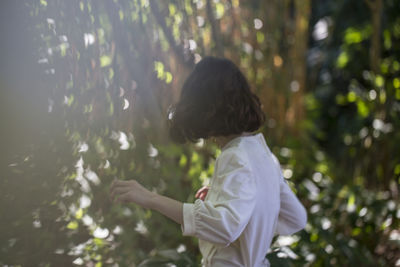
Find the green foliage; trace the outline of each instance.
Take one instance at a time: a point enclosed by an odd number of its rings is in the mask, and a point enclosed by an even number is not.
[[[171,143],[167,137],[165,111],[177,96],[177,88],[196,57],[217,49],[211,38],[213,31],[205,10],[205,1],[172,1],[167,3],[150,1],[35,1],[7,2],[1,11],[2,27],[7,30],[0,42],[1,58],[8,64],[0,69],[2,121],[3,125],[0,190],[1,195],[0,264],[16,266],[69,266],[73,265],[164,266],[198,266],[201,259],[195,238],[183,237],[179,226],[160,214],[132,205],[115,205],[109,201],[108,191],[112,179],[136,179],[149,189],[184,202],[193,202],[195,190],[208,183],[214,171],[215,159],[221,151],[203,140],[197,144],[180,146]],[[290,237],[276,237],[268,257],[273,266],[390,266],[398,263],[400,247],[398,234],[400,211],[398,197],[400,178],[400,30],[399,8],[394,1],[384,1],[379,71],[372,72],[369,56],[373,31],[369,7],[362,1],[342,1],[312,2],[307,81],[310,87],[304,97],[306,116],[301,122],[301,134],[288,134],[282,139],[276,137],[281,130],[270,118],[263,130],[269,145],[282,164],[283,174],[308,210],[309,219],[306,229]],[[211,1],[215,18],[222,29],[240,28],[240,35],[234,35],[231,45],[221,33],[221,41],[229,56],[237,56],[252,85],[261,85],[268,79],[278,86],[270,91],[283,91],[286,98],[263,103],[278,111],[275,118],[287,118],[286,114],[275,106],[296,96],[287,90],[284,74],[290,71],[288,58],[277,55],[285,52],[272,50],[271,37],[282,41],[282,51],[294,39],[278,27],[271,35],[265,29],[275,26],[265,23],[255,29],[255,18],[263,13],[261,2]],[[319,22],[326,23],[328,35],[314,38],[314,29]],[[239,25],[222,23],[222,18],[242,16],[245,23]],[[242,45],[246,37],[254,39],[253,44]],[[269,61],[276,65],[274,70],[267,66]]]
[[[167,250],[159,251],[154,257],[145,260],[138,265],[140,267],[152,267],[165,266],[169,266],[173,264],[178,267],[179,266],[184,267],[197,266],[197,265],[187,253],[180,253],[175,250],[168,249],[170,250]]]

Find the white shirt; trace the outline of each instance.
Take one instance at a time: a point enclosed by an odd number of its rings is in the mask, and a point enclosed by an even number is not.
[[[306,211],[283,178],[279,162],[269,149],[263,135],[261,133],[251,136],[240,136],[233,139],[224,146],[220,155],[216,160],[214,174],[211,180],[210,188],[204,201],[198,198],[194,203],[183,203],[183,223],[181,227],[184,236],[194,236],[199,238],[199,248],[202,255],[202,267],[250,267],[269,266],[269,262],[265,257],[275,234],[290,235],[304,228],[307,220]]]

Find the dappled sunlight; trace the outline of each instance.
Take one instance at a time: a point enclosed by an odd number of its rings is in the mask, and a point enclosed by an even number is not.
[[[214,176],[216,160],[222,152],[211,139],[198,138],[197,142],[178,145],[171,142],[168,126],[174,115],[173,107],[179,99],[183,83],[194,66],[207,55],[230,58],[242,70],[261,102],[267,120],[261,128],[276,162],[281,164],[282,175],[307,209],[308,220],[305,229],[291,236],[276,236],[267,256],[273,266],[396,266],[400,264],[399,200],[400,154],[400,66],[399,51],[400,33],[399,6],[393,1],[293,1],[289,4],[277,1],[147,1],[97,1],[24,0],[7,3],[0,9],[3,29],[0,50],[3,64],[0,70],[3,125],[2,138],[1,201],[0,265],[14,266],[197,266],[201,259],[196,240],[183,236],[179,226],[158,212],[132,204],[114,203],[109,198],[112,180],[135,180],[153,192],[169,196],[182,202],[193,203],[197,189],[210,183]]]
[[[89,33],[85,33],[84,36],[84,44],[86,48],[90,45],[94,44],[95,40],[95,38],[93,34]]]
[[[257,30],[259,30],[263,27],[263,23],[261,19],[257,18],[255,18],[254,21],[254,28]]]
[[[119,235],[123,233],[123,230],[121,226],[117,225],[118,226],[114,226],[116,227],[112,230],[113,234]]]
[[[127,150],[130,148],[130,144],[128,140],[128,136],[124,132],[120,131],[118,132],[112,131],[111,137],[110,138],[119,142],[120,146],[119,148],[122,150]],[[133,140],[133,135],[130,134],[129,139],[133,142],[133,146],[135,146],[134,139]]]
[[[102,239],[106,238],[109,234],[109,230],[105,228],[102,228],[98,227],[94,230],[93,235],[94,237]]]
[[[100,184],[100,180],[96,173],[88,168],[88,169],[85,170],[84,176],[87,180],[91,181],[94,185],[98,185]]]
[[[328,37],[329,32],[328,29],[330,23],[330,19],[328,18],[322,18],[315,24],[312,35],[313,35],[313,38],[318,41],[322,40]]]
[[[83,152],[81,153],[87,152],[89,148],[87,143],[83,142],[80,142],[78,145],[78,150],[79,148],[78,152]]]
[[[294,243],[299,241],[300,240],[299,236],[295,235],[291,235],[293,236],[279,236],[277,240],[276,239],[277,245],[282,246],[289,246]]]
[[[292,177],[293,173],[294,172],[290,169],[284,169],[283,172],[283,177],[287,179],[290,179]]]
[[[84,162],[82,156],[81,156],[79,160],[77,162],[75,166],[76,168],[76,180],[80,185],[83,192],[87,193],[91,191],[90,185],[86,178],[83,176],[84,172],[84,170],[83,166]]]
[[[79,207],[82,209],[88,208],[91,204],[91,200],[89,196],[85,194],[82,194],[81,198],[79,200]]]
[[[147,228],[142,220],[141,220],[136,224],[135,231],[136,231],[143,235],[145,235],[149,233]]]
[[[109,160],[106,160],[104,165],[101,166],[105,169],[106,169],[110,168],[110,164]]]
[[[156,157],[158,154],[158,150],[151,144],[149,144],[148,151],[148,156],[151,157]]]
[[[202,138],[199,139],[199,140],[195,145],[200,148],[202,148],[204,146],[205,142],[206,141]]]
[[[286,259],[284,258],[296,259],[298,258],[298,254],[297,256],[289,247],[285,246],[284,246],[280,248],[279,252],[276,254],[278,258],[281,258]],[[312,262],[311,258],[310,260],[308,260],[306,259],[307,261]]]
[[[129,102],[125,97],[124,99],[124,103],[123,110],[125,110],[129,108]]]
[[[84,225],[89,226],[92,228],[93,228],[94,224],[93,218],[86,214],[82,217],[82,223],[83,221]]]

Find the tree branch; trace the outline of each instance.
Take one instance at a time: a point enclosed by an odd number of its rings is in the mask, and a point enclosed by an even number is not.
[[[212,34],[213,39],[215,43],[217,55],[221,57],[223,57],[223,51],[220,36],[220,30],[218,25],[214,16],[212,7],[211,0],[207,0],[206,8],[207,14],[207,16],[211,24]]]
[[[149,1],[150,5],[150,8],[157,22],[160,26],[162,29],[167,40],[178,60],[184,65],[190,69],[192,69],[194,65],[194,58],[192,54],[190,53],[185,54],[183,49],[182,46],[176,44],[173,36],[170,30],[167,26],[163,17],[159,10],[157,5],[155,1]]]

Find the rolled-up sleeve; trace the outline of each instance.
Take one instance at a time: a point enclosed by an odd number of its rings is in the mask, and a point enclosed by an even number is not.
[[[195,233],[195,225],[194,208],[194,204],[190,203],[184,203],[183,206],[183,222],[184,222],[181,226],[181,228],[184,236],[185,235],[194,235]]]
[[[184,236],[195,236],[203,240],[222,246],[227,246],[238,238],[245,228],[254,210],[256,199],[256,183],[249,164],[247,158],[243,155],[234,150],[228,150],[223,152],[217,160],[216,170],[216,174],[213,179],[217,179],[213,182],[213,188],[215,196],[212,201],[208,200],[204,201],[200,199],[196,199],[195,203],[183,203],[183,217],[182,232]]]

